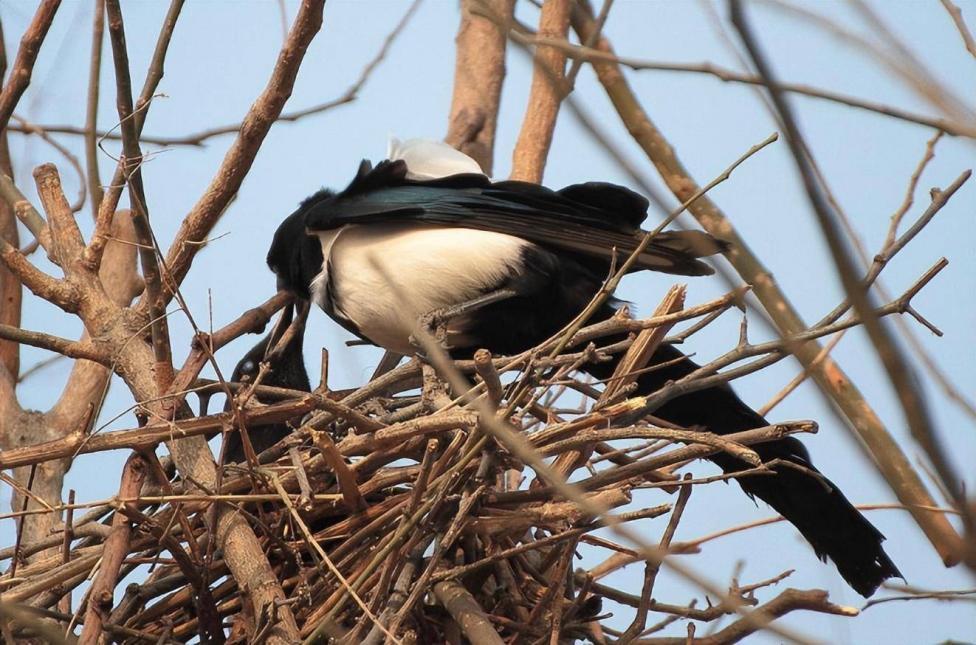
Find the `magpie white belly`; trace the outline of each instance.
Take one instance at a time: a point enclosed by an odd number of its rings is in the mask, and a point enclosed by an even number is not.
[[[522,268],[523,250],[532,244],[520,238],[503,234],[469,229],[418,225],[414,223],[364,226],[351,225],[335,231],[319,232],[326,268],[311,282],[314,301],[328,312],[328,299],[332,301],[336,315],[347,319],[369,340],[389,350],[407,354],[414,352],[409,338],[419,318],[425,313],[466,302],[501,287]],[[448,344],[463,342],[463,320],[448,326]]]

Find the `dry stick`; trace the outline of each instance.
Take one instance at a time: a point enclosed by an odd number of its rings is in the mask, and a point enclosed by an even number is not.
[[[84,139],[87,178],[93,219],[97,219],[104,192],[101,183],[98,163],[96,131],[98,112],[98,103],[100,91],[100,76],[104,34],[104,17],[105,13],[104,0],[93,0],[93,11],[92,43],[89,70],[89,82],[86,106],[85,129],[86,133]]]
[[[893,216],[883,248],[875,257],[863,281],[865,288],[873,284],[890,261],[929,224],[959,189],[971,178],[972,170],[966,170],[944,189],[932,189],[930,205],[904,233],[896,237],[898,225],[904,214],[911,205],[910,196],[906,192],[906,199]],[[956,402],[971,416],[976,417],[976,409],[946,381],[945,376],[932,364],[929,370],[940,382],[950,398]],[[839,318],[851,307],[846,300],[826,316],[822,321],[833,321]],[[910,343],[917,348],[917,354],[925,363],[931,363],[931,359],[922,351],[913,335],[906,336]],[[931,326],[911,308],[907,311],[924,325]],[[921,162],[910,182],[909,191],[917,181],[917,175],[922,167]],[[928,143],[934,143],[934,139]]]
[[[17,218],[31,233],[50,256],[51,252],[51,245],[50,232],[47,227],[47,223],[30,202],[15,185],[12,179],[5,174],[0,173],[0,197],[6,202]]]
[[[217,534],[221,542],[227,563],[240,585],[249,587],[251,602],[258,607],[269,607],[283,594],[267,562],[253,533],[240,516],[230,512],[223,512],[219,520]],[[137,398],[147,398],[155,389],[155,382],[147,368],[151,363],[151,349],[137,342],[131,343],[127,331],[116,329],[115,341],[120,344],[119,369]],[[206,490],[207,484],[214,479],[213,461],[202,438],[177,438],[170,436],[168,446],[180,470],[188,479]],[[104,295],[92,284],[86,294],[86,309],[81,312],[83,316],[98,317],[98,321],[86,320],[89,324],[106,324],[102,318],[109,306]],[[280,620],[277,632],[270,635],[275,642],[287,642],[297,636],[297,627],[289,609],[283,606],[278,612]],[[57,224],[52,220],[51,228],[59,249],[76,250],[72,236],[70,226]],[[75,269],[78,280],[89,281],[94,278],[85,269],[84,263],[76,260],[73,264],[67,265]],[[44,188],[43,182],[39,182],[39,187]]]
[[[968,28],[962,15],[961,9],[950,0],[940,0],[943,6],[949,14],[961,36],[966,49],[972,56],[976,57],[976,41]]]
[[[390,627],[390,620],[403,606],[408,596],[410,587],[413,581],[413,577],[422,560],[424,553],[434,538],[434,534],[427,534],[409,554],[394,584],[392,592],[380,617],[380,624],[387,626],[390,632],[396,634],[396,629]],[[363,641],[361,645],[382,645],[385,638],[378,625],[374,625]]]
[[[152,346],[155,362],[153,369],[158,395],[166,392],[173,379],[172,353],[167,318],[165,314],[166,303],[159,266],[152,242],[148,208],[141,173],[143,158],[138,139],[139,134],[134,116],[131,82],[123,19],[119,0],[105,0],[108,17],[108,26],[116,78],[116,101],[123,139],[123,156],[120,163],[128,188],[130,200],[135,216],[133,220],[139,242],[139,253],[146,290],[144,297],[151,323]]]
[[[20,349],[17,343],[0,341],[0,418],[11,419],[21,411],[15,395],[15,387],[31,369],[21,372]],[[0,310],[0,325],[8,325],[18,329],[22,323],[22,303],[24,294],[22,285],[16,276],[0,261],[0,299],[5,304]],[[20,241],[17,220],[12,207],[4,197],[0,201],[0,238],[6,241],[11,248],[18,248]],[[12,175],[6,132],[0,131],[0,189],[6,181],[12,185],[9,175]],[[5,46],[2,29],[0,25],[0,80],[6,69],[6,59],[3,50]]]
[[[660,566],[649,562],[645,564],[644,578],[640,603],[635,618],[621,636],[619,642],[623,645],[630,642],[645,630],[649,604],[652,598],[653,589]],[[691,478],[691,474],[685,474],[684,482],[680,489],[678,498],[664,533],[659,543],[659,548],[665,551],[669,550],[670,545],[682,515],[690,497],[693,487],[687,483]]]
[[[90,645],[98,642],[102,629],[102,622],[107,620],[112,606],[114,589],[122,562],[129,550],[129,545],[132,528],[130,521],[124,513],[117,513],[113,519],[112,532],[104,543],[99,571],[92,585],[83,630],[79,639],[80,645]],[[133,453],[126,462],[123,472],[119,490],[119,498],[127,498],[137,496],[148,472],[148,466],[140,455]]]
[[[645,397],[644,408],[649,413],[665,402],[683,394],[730,381],[768,366],[784,358],[797,343],[826,336],[859,325],[861,320],[856,316],[837,323],[814,327],[804,332],[778,340],[755,345],[741,344],[729,352],[676,381],[668,384],[652,395]],[[949,264],[943,257],[897,299],[877,309],[875,315],[879,317],[906,312],[912,299],[936,275]],[[719,373],[720,370],[749,356],[767,355],[748,364]]]
[[[830,249],[841,280],[853,309],[858,313],[867,332],[888,373],[889,378],[899,398],[913,437],[920,443],[956,502],[962,508],[968,508],[960,484],[943,448],[935,434],[922,393],[916,386],[912,370],[888,330],[879,320],[872,306],[871,298],[858,279],[855,266],[836,223],[836,215],[827,202],[813,173],[809,159],[810,152],[795,121],[791,108],[784,98],[771,69],[754,36],[750,25],[738,0],[730,0],[732,21],[766,85],[787,132],[787,140],[803,181],[809,199]],[[956,553],[944,559],[947,565],[957,562],[962,555],[962,545],[957,536]],[[969,529],[973,529],[974,520],[967,512],[962,515]]]
[[[878,61],[896,71],[912,90],[942,112],[948,114],[961,121],[967,120],[971,122],[976,120],[976,111],[972,110],[969,101],[961,99],[939,81],[937,75],[923,63],[895,33],[885,24],[880,15],[869,7],[861,0],[853,0],[852,6],[867,24],[876,42],[880,39],[882,46],[874,49],[881,54]]]
[[[505,645],[484,611],[470,593],[462,585],[450,580],[446,580],[433,585],[433,593],[458,625],[463,633],[473,645]]]
[[[14,62],[0,96],[0,132],[4,131],[13,112],[23,93],[29,85],[37,56],[60,4],[60,0],[42,0],[30,24],[21,39],[19,48]]]
[[[753,521],[718,531],[690,541],[672,544],[672,552],[695,552],[701,544],[729,535],[759,527],[786,521],[782,516],[775,516]],[[913,510],[901,504],[882,503],[884,504],[859,504],[854,507],[861,511],[886,510],[903,510],[908,511]],[[918,509],[927,513],[937,514],[960,515],[959,510],[934,506]]]
[[[657,235],[679,215],[698,201],[710,190],[728,179],[736,168],[756,153],[777,140],[778,135],[774,132],[768,138],[752,147],[729,166],[718,176],[705,186],[695,191],[677,208],[672,211],[656,228],[644,234],[640,242],[615,273],[605,282],[580,314],[555,336],[555,343],[548,355],[552,359],[568,346],[576,334],[596,311],[609,299],[621,280],[630,270]],[[528,374],[523,378],[519,388],[512,397],[508,407],[512,409],[528,392],[532,383],[538,376],[538,369],[531,379]]]
[[[841,331],[829,341],[825,344],[818,354],[810,363],[809,367],[804,367],[800,373],[778,392],[766,403],[755,411],[760,415],[764,417],[807,380],[811,373],[812,369],[816,368],[833,350],[844,337],[845,332]]]
[[[502,87],[505,76],[506,29],[479,14],[484,8],[505,20],[510,20],[513,14],[515,0],[461,0],[461,19],[456,40],[455,78],[447,132],[445,141],[476,160],[486,174],[492,175],[494,142]]]
[[[944,190],[933,190],[931,204],[904,234],[898,237],[898,229],[903,218],[913,203],[913,196],[922,172],[934,155],[934,146],[943,134],[939,132],[928,141],[925,152],[911,176],[903,202],[892,216],[882,249],[876,254],[863,283],[866,288],[875,282],[886,265],[927,225],[968,178],[969,172],[965,172]],[[902,318],[897,318],[895,323],[901,327],[907,341],[933,377],[940,383],[947,395],[972,417],[976,418],[976,409],[948,380],[931,358],[923,349],[915,336]],[[790,384],[759,411],[762,416],[809,376],[809,370],[805,369]],[[825,316],[818,324],[835,321],[848,311],[849,305],[846,301]],[[839,334],[829,342],[813,361],[814,366],[839,342],[844,334]],[[879,292],[885,297],[885,291],[879,287]],[[908,312],[913,313],[915,309],[909,308]]]
[[[901,502],[911,507],[934,506],[934,501],[908,460],[863,396],[835,362],[828,357],[811,372],[821,390],[828,394],[871,453],[874,462]],[[709,198],[698,201],[690,210],[706,231],[733,244],[727,257],[744,280],[753,286],[753,290],[783,336],[793,335],[806,327],[798,313],[775,282],[770,272],[751,251],[728,219]],[[663,135],[651,121],[629,86],[618,65],[608,62],[594,63],[598,77],[620,116],[672,191],[679,197],[693,191],[696,184]],[[943,518],[917,513],[913,517],[946,563],[955,562],[959,537],[950,523]],[[797,344],[791,351],[807,369],[822,349],[817,342]],[[593,31],[593,21],[583,11],[574,12],[574,28],[583,39]],[[600,38],[598,49],[612,54],[612,48],[605,38]]]
[[[598,490],[618,482],[643,478],[647,473],[663,467],[705,457],[724,450],[711,440],[708,444],[695,443],[613,469],[601,471],[590,477],[573,483],[577,490],[586,491]],[[732,444],[747,445],[778,440],[793,433],[804,432],[816,432],[816,425],[809,422],[794,422],[738,432],[723,437]],[[546,486],[529,490],[512,491],[495,493],[487,496],[486,502],[496,505],[509,505],[544,500],[555,492],[562,494],[561,487],[551,483]],[[528,448],[534,451],[535,447],[529,444]]]
[[[19,606],[6,602],[0,605],[0,627],[4,630],[5,642],[42,642],[54,645],[60,645],[69,643],[58,627],[51,622],[40,618],[36,614],[37,608]],[[23,639],[15,639],[12,632],[8,631],[10,622],[16,622],[19,626],[29,628],[31,635],[37,638]]]
[[[8,325],[0,324],[0,338],[22,344],[49,350],[68,357],[88,360],[102,364],[110,364],[111,358],[107,353],[88,342],[71,340],[40,332],[31,331]]]
[[[658,348],[672,326],[662,325],[654,328],[642,330],[617,365],[610,380],[594,404],[595,409],[603,407],[625,388],[636,381],[638,371],[644,368]],[[587,461],[592,453],[592,447],[587,447],[581,450],[572,451],[560,454],[553,464],[553,468],[569,479],[572,472]],[[652,315],[659,316],[675,313],[684,307],[685,287],[671,287]]]
[[[750,615],[749,619],[742,618],[712,635],[700,638],[665,638],[639,639],[632,641],[633,645],[721,645],[737,642],[766,627],[772,621],[792,611],[805,610],[847,617],[857,616],[860,612],[852,607],[837,605],[828,601],[827,591],[787,589],[772,600],[755,609]]]
[[[322,431],[312,430],[311,433],[313,441],[321,453],[323,458],[336,475],[341,493],[345,504],[352,512],[356,513],[368,510],[368,505],[360,492],[358,483],[355,476],[350,470],[328,431]]]
[[[709,75],[725,82],[762,86],[764,81],[760,77],[727,69],[710,62],[694,63],[672,63],[621,57],[597,47],[574,45],[565,39],[534,37],[513,31],[511,35],[517,42],[528,45],[558,48],[571,58],[596,64],[609,63],[638,71],[643,70]],[[892,106],[801,83],[782,83],[783,91],[828,101],[939,130],[951,135],[976,138],[976,125],[949,119],[927,116]]]
[[[613,0],[603,0],[600,12],[596,18],[596,23],[592,35],[582,45],[589,48],[592,48],[600,34],[608,18],[613,4]],[[584,61],[580,58],[574,58],[566,77],[571,88],[575,85],[575,80],[582,67]],[[564,40],[566,34],[564,32]]]
[[[224,641],[217,609],[206,579],[201,573],[199,566],[186,552],[175,537],[152,519],[136,509],[121,505],[120,512],[149,531],[171,555],[190,584],[194,592],[200,628],[200,637],[202,642],[220,644]],[[191,533],[187,532],[189,545],[191,549],[196,545]],[[188,529],[186,524],[184,530]]]
[[[528,102],[520,132],[513,153],[513,167],[511,179],[537,183],[541,183],[561,101],[569,92],[564,79],[566,56],[560,49],[548,47],[538,47],[533,58],[534,70]],[[546,0],[541,12],[538,32],[545,37],[565,39],[569,26],[572,0]]]

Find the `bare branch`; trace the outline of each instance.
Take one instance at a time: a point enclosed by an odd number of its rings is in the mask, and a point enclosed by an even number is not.
[[[59,6],[61,0],[42,0],[30,24],[21,39],[20,46],[16,57],[0,96],[0,131],[4,130],[17,104],[30,82],[35,61]]]
[[[506,29],[480,14],[488,12],[504,21],[511,20],[516,0],[461,0],[461,22],[456,39],[455,81],[446,142],[475,159],[487,175],[492,175],[495,133],[502,86],[505,76]]]
[[[950,0],[940,0],[943,6],[949,14],[959,32],[967,51],[974,57],[976,57],[976,41],[965,22],[961,9]]]
[[[561,102],[568,92],[565,82],[565,54],[557,48],[539,46],[534,54],[534,71],[528,105],[513,155],[513,166],[512,179],[537,183],[541,182]],[[572,4],[571,0],[546,0],[542,9],[539,25],[539,32],[542,37],[565,40],[569,25]]]

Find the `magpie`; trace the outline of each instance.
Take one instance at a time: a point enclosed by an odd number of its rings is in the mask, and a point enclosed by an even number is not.
[[[304,315],[300,312],[297,321],[300,328],[287,339],[285,345],[272,353],[294,320],[294,306],[290,304],[285,307],[272,330],[246,353],[237,364],[232,374],[232,381],[236,383],[248,382],[253,384],[260,370],[260,364],[266,360],[269,364],[269,370],[261,381],[262,385],[305,391],[312,390],[303,357],[304,339]],[[247,427],[248,436],[255,454],[259,454],[290,434],[293,428],[286,422]],[[227,435],[224,451],[224,463],[240,463],[246,460],[241,434],[233,432]],[[225,404],[225,411],[230,410],[232,403],[229,399]],[[259,394],[254,399],[267,404]]]
[[[411,333],[421,316],[444,311],[442,341],[455,358],[468,358],[480,347],[500,356],[524,351],[551,337],[577,316],[597,293],[617,258],[633,254],[645,233],[640,227],[647,214],[648,200],[627,188],[604,182],[579,183],[557,190],[519,181],[491,181],[473,160],[443,143],[416,140],[401,143],[394,140],[389,157],[374,167],[364,159],[351,183],[342,192],[324,189],[307,198],[277,229],[267,259],[280,287],[313,302],[354,335],[393,352],[412,354]],[[883,536],[814,465],[801,442],[791,437],[753,447],[765,462],[778,459],[800,467],[774,466],[775,476],[738,478],[738,485],[751,497],[764,500],[799,530],[821,560],[832,559],[842,576],[861,596],[870,596],[885,579],[902,575],[882,548]],[[768,425],[765,419],[740,400],[728,384],[679,396],[658,408],[653,414],[677,425],[702,427],[721,435]],[[632,271],[647,270],[682,276],[704,276],[713,271],[701,258],[724,252],[728,245],[701,231],[669,231],[658,234],[632,265]],[[638,392],[649,393],[699,367],[672,345],[663,344],[650,361],[660,368],[642,373],[637,380]],[[726,452],[708,458],[729,474],[749,466]],[[600,380],[612,376],[617,361],[587,363],[581,368]],[[590,320],[604,320],[616,314],[620,301],[610,300]]]

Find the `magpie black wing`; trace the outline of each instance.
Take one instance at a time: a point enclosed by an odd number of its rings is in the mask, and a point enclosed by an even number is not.
[[[573,185],[558,191],[525,182],[507,181],[492,183],[483,175],[458,175],[430,181],[418,182],[405,180],[405,165],[401,162],[383,162],[373,169],[364,164],[356,178],[342,193],[312,205],[306,210],[305,225],[308,230],[327,230],[350,224],[397,223],[413,220],[436,225],[461,227],[507,234],[525,239],[546,247],[577,253],[607,262],[622,261],[637,249],[646,233],[638,227],[646,216],[647,202],[643,197],[623,187],[597,182]],[[656,235],[640,255],[634,268],[683,275],[709,275],[713,270],[699,258],[724,251],[726,245],[705,233],[696,231],[668,231]]]

